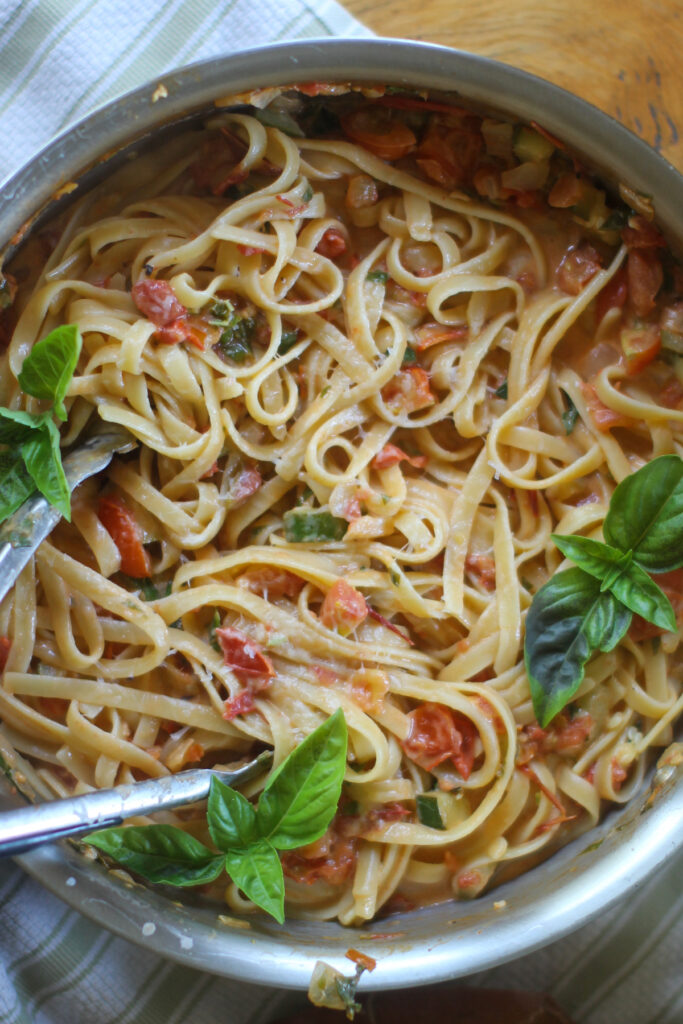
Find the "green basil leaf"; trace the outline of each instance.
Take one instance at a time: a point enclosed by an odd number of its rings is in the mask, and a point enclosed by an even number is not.
[[[284,878],[280,859],[275,849],[267,842],[262,840],[244,850],[229,850],[225,856],[225,866],[229,875],[242,892],[258,906],[272,916],[281,924],[284,922]]]
[[[439,830],[445,830],[445,826],[442,819],[436,796],[427,794],[418,794],[416,797],[416,807],[418,819],[421,824]]]
[[[20,507],[35,490],[35,486],[24,464],[21,454],[17,452],[0,452],[0,521],[4,520]]]
[[[508,399],[508,381],[506,378],[501,385],[495,390],[494,394],[498,397],[504,399]]]
[[[261,836],[279,850],[290,850],[314,841],[324,834],[336,812],[346,767],[347,729],[343,713],[340,708],[294,749],[271,776],[260,797],[257,813],[257,825]]]
[[[567,406],[566,410],[561,417],[565,430],[566,435],[570,435],[572,433],[578,419],[578,411],[570,396],[566,392],[562,391]]]
[[[370,270],[366,276],[366,281],[378,283],[386,284],[389,278],[389,274],[387,272],[380,269]]]
[[[70,522],[70,491],[62,466],[58,428],[52,420],[46,419],[41,430],[32,432],[32,436],[21,445],[21,453],[28,471],[36,486],[49,502],[58,509],[65,518]]]
[[[304,134],[301,128],[294,119],[289,112],[281,108],[274,108],[272,106],[261,109],[255,109],[252,114],[256,119],[266,126],[277,128],[285,134],[292,137],[303,138]]]
[[[683,460],[674,454],[657,458],[623,480],[615,489],[605,521],[603,531],[607,543],[624,551],[632,550],[634,560],[649,572],[664,572],[683,566]]]
[[[0,406],[0,444],[18,445],[29,439],[33,431],[41,429],[46,419],[45,413],[36,415],[20,410],[11,410]]]
[[[415,350],[411,347],[407,346],[405,350],[402,362],[402,366],[407,366],[414,365],[417,361],[417,354]]]
[[[526,619],[525,662],[536,719],[544,728],[570,700],[582,682],[586,662],[595,650],[611,650],[623,636],[631,622],[631,613],[621,605],[611,593],[601,593],[599,581],[578,567],[555,574],[535,595]]]
[[[616,580],[611,587],[611,591],[619,601],[632,612],[653,623],[663,630],[676,632],[678,628],[675,612],[667,596],[647,573],[633,562]]]
[[[298,329],[282,331],[281,338],[277,352],[278,355],[284,355],[298,342],[300,333]]]
[[[581,536],[575,535],[560,535],[552,534],[551,538],[560,551],[592,576],[601,581],[601,590],[613,589],[613,583],[628,567],[632,561],[632,556],[630,552],[623,552],[599,541]]]
[[[284,513],[283,522],[285,539],[290,543],[303,543],[333,541],[339,541],[343,538],[348,528],[348,523],[343,519],[333,516],[329,511],[321,511],[304,508],[295,508]]]
[[[242,794],[227,786],[214,776],[210,785],[207,812],[207,821],[212,840],[219,849],[226,852],[235,847],[246,847],[257,839],[256,812],[253,806]]]
[[[63,401],[76,368],[82,345],[81,335],[77,325],[65,325],[57,328],[36,344],[26,358],[18,377],[18,381],[23,391],[37,398],[52,401],[55,415],[63,421],[67,419]]]
[[[208,883],[216,879],[224,868],[224,855],[216,855],[197,839],[177,827],[165,825],[147,825],[104,829],[88,836],[86,842],[107,854],[123,866],[153,882],[181,886],[191,886]]]

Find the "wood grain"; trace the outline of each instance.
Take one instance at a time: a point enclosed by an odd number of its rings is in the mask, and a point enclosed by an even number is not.
[[[601,108],[646,140],[683,172],[683,2],[676,0],[520,0],[422,0],[342,0],[349,11],[376,33],[439,43],[505,62],[554,82]]]

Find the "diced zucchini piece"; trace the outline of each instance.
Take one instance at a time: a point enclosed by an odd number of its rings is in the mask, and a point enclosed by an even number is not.
[[[530,127],[521,125],[517,127],[514,134],[513,151],[521,162],[535,162],[549,159],[555,150],[554,145],[546,138]]]

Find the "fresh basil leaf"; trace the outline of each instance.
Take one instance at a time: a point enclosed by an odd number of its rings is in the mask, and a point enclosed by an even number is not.
[[[644,570],[633,562],[615,581],[610,588],[615,597],[631,611],[666,631],[676,632],[678,628],[676,615],[669,599],[656,583]]]
[[[565,430],[566,435],[570,435],[573,431],[579,416],[578,411],[570,396],[566,392],[562,391],[567,406],[566,410],[561,417]]]
[[[402,362],[402,367],[413,365],[417,362],[417,354],[415,350],[411,347],[407,346],[405,350]]]
[[[506,378],[501,385],[494,392],[497,397],[507,400],[508,396],[508,381]]]
[[[275,849],[267,842],[262,840],[243,850],[229,850],[225,856],[225,866],[229,875],[242,892],[259,907],[275,918],[281,925],[284,921],[284,878],[280,859]]]
[[[207,821],[212,840],[219,849],[225,852],[235,847],[246,847],[257,839],[256,812],[253,806],[242,794],[227,786],[214,776],[210,785],[207,812]]]
[[[427,794],[418,794],[416,797],[416,807],[418,819],[420,823],[428,827],[439,830],[444,830],[445,828],[437,801],[436,796]]]
[[[123,866],[153,882],[181,886],[191,886],[208,883],[216,879],[224,869],[224,855],[216,855],[197,839],[177,827],[165,825],[148,825],[138,827],[132,826],[105,829],[89,835],[86,842],[107,854]]]
[[[262,109],[254,109],[253,116],[265,126],[273,127],[292,137],[303,138],[305,134],[288,111],[281,109],[274,109],[270,106]]]
[[[33,431],[41,429],[47,417],[44,413],[36,415],[20,410],[11,410],[0,406],[0,444],[18,445],[29,439]]]
[[[389,274],[385,271],[378,269],[369,271],[366,277],[366,281],[378,283],[386,284],[389,278]]]
[[[262,837],[279,850],[290,850],[317,840],[325,832],[336,812],[346,767],[347,729],[343,713],[340,708],[294,749],[271,776],[260,797],[257,812],[257,826]]]
[[[286,354],[299,340],[299,329],[294,329],[292,330],[286,330],[281,332],[281,339],[278,347],[277,354],[281,356]]]
[[[603,531],[607,543],[624,551],[632,550],[634,560],[648,572],[665,572],[683,566],[683,460],[674,454],[657,458],[623,480],[615,489],[605,521]]]
[[[81,335],[77,325],[64,325],[55,329],[37,343],[26,358],[18,377],[18,381],[23,391],[37,398],[52,401],[55,415],[63,421],[67,418],[63,401],[76,368],[82,345]]]
[[[596,540],[577,535],[560,535],[552,534],[551,538],[560,551],[577,565],[592,576],[601,581],[601,590],[613,589],[613,583],[628,567],[632,561],[632,556],[630,552],[624,552]]]
[[[59,444],[59,432],[55,423],[47,418],[41,431],[33,431],[29,439],[22,444],[21,453],[28,471],[36,486],[49,502],[60,511],[64,518],[70,521],[70,492],[63,469]]]
[[[537,722],[543,727],[570,701],[582,681],[586,662],[595,650],[611,650],[626,632],[631,620],[631,613],[621,605],[611,593],[600,593],[600,581],[577,567],[556,574],[535,595],[526,619],[525,662]]]
[[[283,521],[285,539],[291,543],[308,543],[313,542],[336,541],[342,540],[348,528],[348,524],[344,519],[334,516],[327,511],[312,510],[303,507],[289,510],[284,514]]]
[[[20,452],[0,452],[0,521],[4,520],[20,507],[35,490],[35,486],[25,466]]]

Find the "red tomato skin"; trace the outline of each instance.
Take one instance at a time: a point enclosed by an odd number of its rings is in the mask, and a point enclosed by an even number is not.
[[[408,735],[402,743],[404,751],[408,757],[425,770],[430,771],[438,765],[450,759],[465,780],[470,777],[474,761],[474,744],[478,731],[468,718],[442,705],[431,703],[424,703],[409,713],[411,723]]]
[[[104,495],[98,501],[98,517],[112,537],[121,557],[121,571],[134,579],[147,578],[151,572],[151,559],[143,545],[142,532],[132,512],[123,500],[115,495]]]
[[[135,284],[132,289],[133,300],[138,309],[157,327],[169,326],[176,320],[187,315],[187,309],[180,303],[168,282],[164,280],[142,279]]]
[[[250,676],[264,676],[271,677],[276,674],[269,658],[263,653],[258,645],[246,633],[231,627],[220,627],[215,630],[216,637],[220,645],[224,658],[224,663],[238,673]]]
[[[347,242],[342,232],[335,228],[328,228],[323,235],[317,245],[316,251],[324,257],[333,260],[343,255],[347,252]]]
[[[366,619],[368,612],[367,605],[362,593],[342,578],[337,580],[327,593],[320,611],[320,622],[329,629],[335,629],[343,635],[347,635]]]
[[[427,456],[422,455],[418,456],[410,456],[397,446],[389,443],[384,446],[372,460],[372,467],[378,470],[383,470],[395,465],[402,461],[406,461],[412,466],[416,468],[424,468],[427,462]]]

